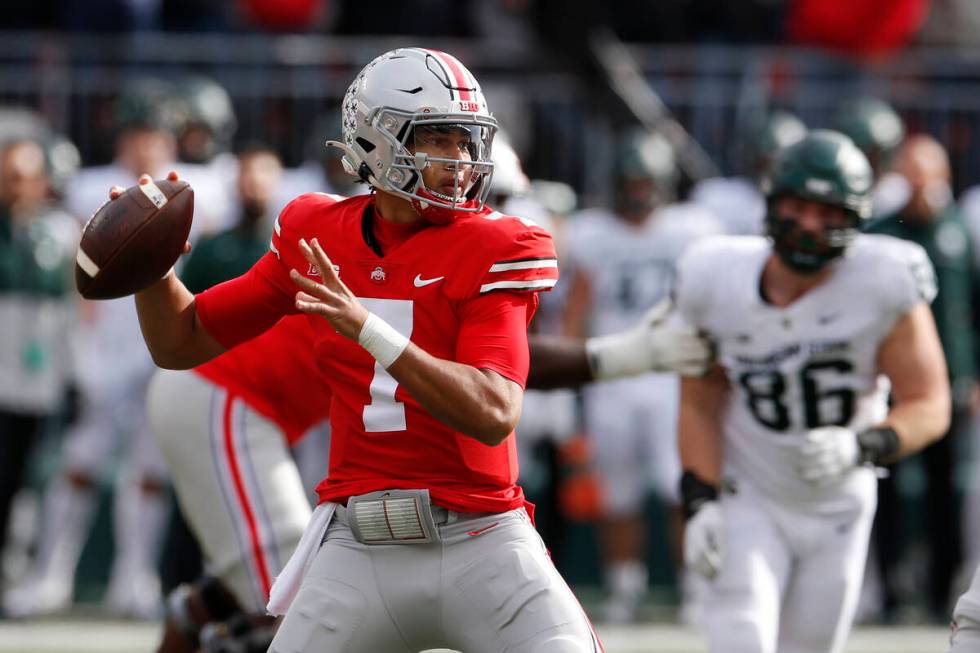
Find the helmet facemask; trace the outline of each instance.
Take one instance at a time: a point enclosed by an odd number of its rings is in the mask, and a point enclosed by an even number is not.
[[[766,229],[773,242],[774,251],[787,266],[801,274],[813,274],[844,253],[857,236],[861,223],[871,216],[872,171],[866,158],[848,137],[830,130],[813,130],[802,139],[780,151],[760,184],[767,201]],[[801,216],[783,203],[790,198],[836,209],[843,213],[843,218],[821,215],[822,229],[804,230],[798,221]],[[803,205],[797,207],[801,212],[808,209]]]
[[[377,57],[359,73],[347,91],[342,106],[343,143],[327,142],[343,151],[345,169],[377,189],[407,199],[424,219],[439,223],[449,222],[460,213],[481,211],[489,191],[493,165],[490,154],[497,123],[489,112],[478,82],[459,61],[447,53],[421,48],[400,48]],[[434,134],[465,145],[463,149],[443,151],[429,146]],[[458,181],[447,186],[439,181],[446,171]],[[427,188],[424,178],[428,177],[431,183],[436,171],[440,188]]]
[[[368,128],[383,139],[385,147],[380,148],[363,136],[354,135],[350,144],[328,141],[326,145],[340,148],[345,152],[344,163],[345,169],[378,189],[409,200],[422,217],[434,223],[443,224],[453,220],[455,212],[477,212],[482,210],[489,193],[494,164],[491,159],[492,144],[497,128],[495,118],[480,115],[414,114],[382,106],[368,118]],[[467,135],[466,155],[458,158],[425,151],[434,149],[431,140],[462,132]],[[443,166],[453,173],[457,183],[449,192],[427,188],[423,178],[423,171],[432,166]],[[349,150],[353,150],[354,156],[363,162],[355,170]],[[384,151],[391,152],[390,162],[380,154]]]
[[[408,183],[402,187],[418,210],[433,213],[432,209],[469,212],[479,211],[483,206],[489,193],[493,167],[490,155],[495,127],[458,122],[411,121],[388,175],[390,182],[404,176]]]
[[[783,263],[793,270],[801,274],[816,274],[832,261],[842,256],[858,234],[860,219],[856,213],[845,208],[846,224],[841,226],[826,226],[818,235],[801,229],[795,217],[783,214],[777,209],[779,197],[769,199],[766,220],[767,235],[773,240],[773,249]]]

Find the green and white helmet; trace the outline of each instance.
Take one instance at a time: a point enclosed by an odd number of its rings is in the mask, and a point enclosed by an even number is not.
[[[778,109],[770,112],[754,113],[747,117],[739,130],[736,142],[736,163],[738,172],[742,175],[757,181],[763,177],[773,160],[783,148],[800,141],[809,130],[799,117],[789,111]]]
[[[834,128],[851,138],[868,159],[876,175],[887,167],[905,136],[905,128],[901,118],[889,104],[877,98],[865,96],[849,100],[840,106],[833,121]]]
[[[375,188],[410,200],[421,215],[432,222],[445,223],[453,219],[457,212],[476,212],[482,208],[488,194],[493,167],[491,149],[497,123],[488,110],[486,101],[477,79],[454,57],[444,52],[420,48],[399,48],[377,57],[358,74],[346,93],[342,106],[343,142],[327,141],[328,145],[342,149],[345,169]],[[470,160],[466,161],[414,153],[408,148],[418,128],[464,130],[470,134]],[[455,168],[472,167],[469,188],[460,188],[451,196],[424,187],[421,171],[433,162]]]
[[[859,230],[861,223],[871,216],[872,171],[867,158],[845,134],[829,130],[814,130],[798,142],[782,150],[777,156],[761,185],[767,204],[766,229],[773,242],[775,251],[788,266],[802,272],[815,272],[832,260],[842,255]],[[777,211],[778,199],[788,196],[796,197],[842,208],[848,218],[846,226],[839,228],[827,228],[818,240],[799,233],[794,219],[780,215]]]

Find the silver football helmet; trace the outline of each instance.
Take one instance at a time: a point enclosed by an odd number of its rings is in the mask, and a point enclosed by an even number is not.
[[[411,200],[419,214],[434,222],[444,223],[452,219],[457,211],[473,212],[481,210],[488,194],[493,168],[491,149],[498,122],[489,113],[481,88],[471,73],[454,57],[444,52],[419,48],[401,48],[383,54],[367,65],[356,77],[346,93],[342,107],[343,142],[328,141],[327,145],[342,149],[345,170],[380,190]],[[422,132],[465,131],[467,155],[459,158],[434,156],[416,151],[413,140]],[[457,173],[453,193],[426,188],[420,172],[434,163]]]

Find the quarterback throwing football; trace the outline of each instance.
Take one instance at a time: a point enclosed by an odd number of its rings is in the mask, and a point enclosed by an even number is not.
[[[318,488],[320,502],[295,556],[273,588],[270,610],[287,612],[270,651],[408,651],[444,646],[467,651],[597,651],[601,649],[585,614],[551,562],[531,522],[517,477],[514,431],[528,368],[527,325],[537,306],[536,293],[553,287],[559,272],[550,236],[532,223],[484,207],[491,169],[490,148],[496,127],[475,78],[453,57],[441,52],[408,47],[381,55],[357,75],[343,102],[344,165],[378,192],[338,202],[319,194],[303,195],[288,205],[277,220],[271,251],[243,276],[194,296],[171,274],[136,296],[144,336],[156,362],[163,367],[190,368],[266,331],[287,314],[309,313],[316,337],[307,351],[325,373],[331,388],[332,443],[329,476]]]

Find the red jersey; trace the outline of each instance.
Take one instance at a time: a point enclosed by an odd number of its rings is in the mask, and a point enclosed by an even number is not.
[[[194,369],[196,373],[240,397],[254,409],[274,422],[283,432],[289,445],[294,444],[311,428],[329,417],[330,389],[316,363],[313,353],[314,333],[309,321],[305,316],[291,316],[282,320],[270,330],[258,337],[234,348],[213,360]]]
[[[486,209],[478,213],[464,214],[448,225],[434,225],[406,234],[402,243],[380,254],[371,244],[374,196],[355,197],[338,203],[318,193],[298,197],[281,212],[272,241],[272,251],[243,276],[199,294],[196,307],[204,327],[227,348],[264,331],[284,314],[295,313],[294,298],[298,288],[288,277],[291,268],[312,279],[317,275],[298,249],[298,240],[317,238],[348,288],[372,311],[433,356],[496,372],[524,386],[528,364],[526,329],[537,305],[536,292],[553,288],[559,275],[551,236],[533,223]],[[339,335],[323,318],[313,317],[315,357],[333,391],[329,477],[317,487],[321,501],[338,501],[370,491],[397,488],[428,488],[435,503],[458,511],[503,511],[522,506],[525,498],[516,481],[518,471],[513,433],[500,445],[492,448],[453,430],[427,413],[361,346]]]

